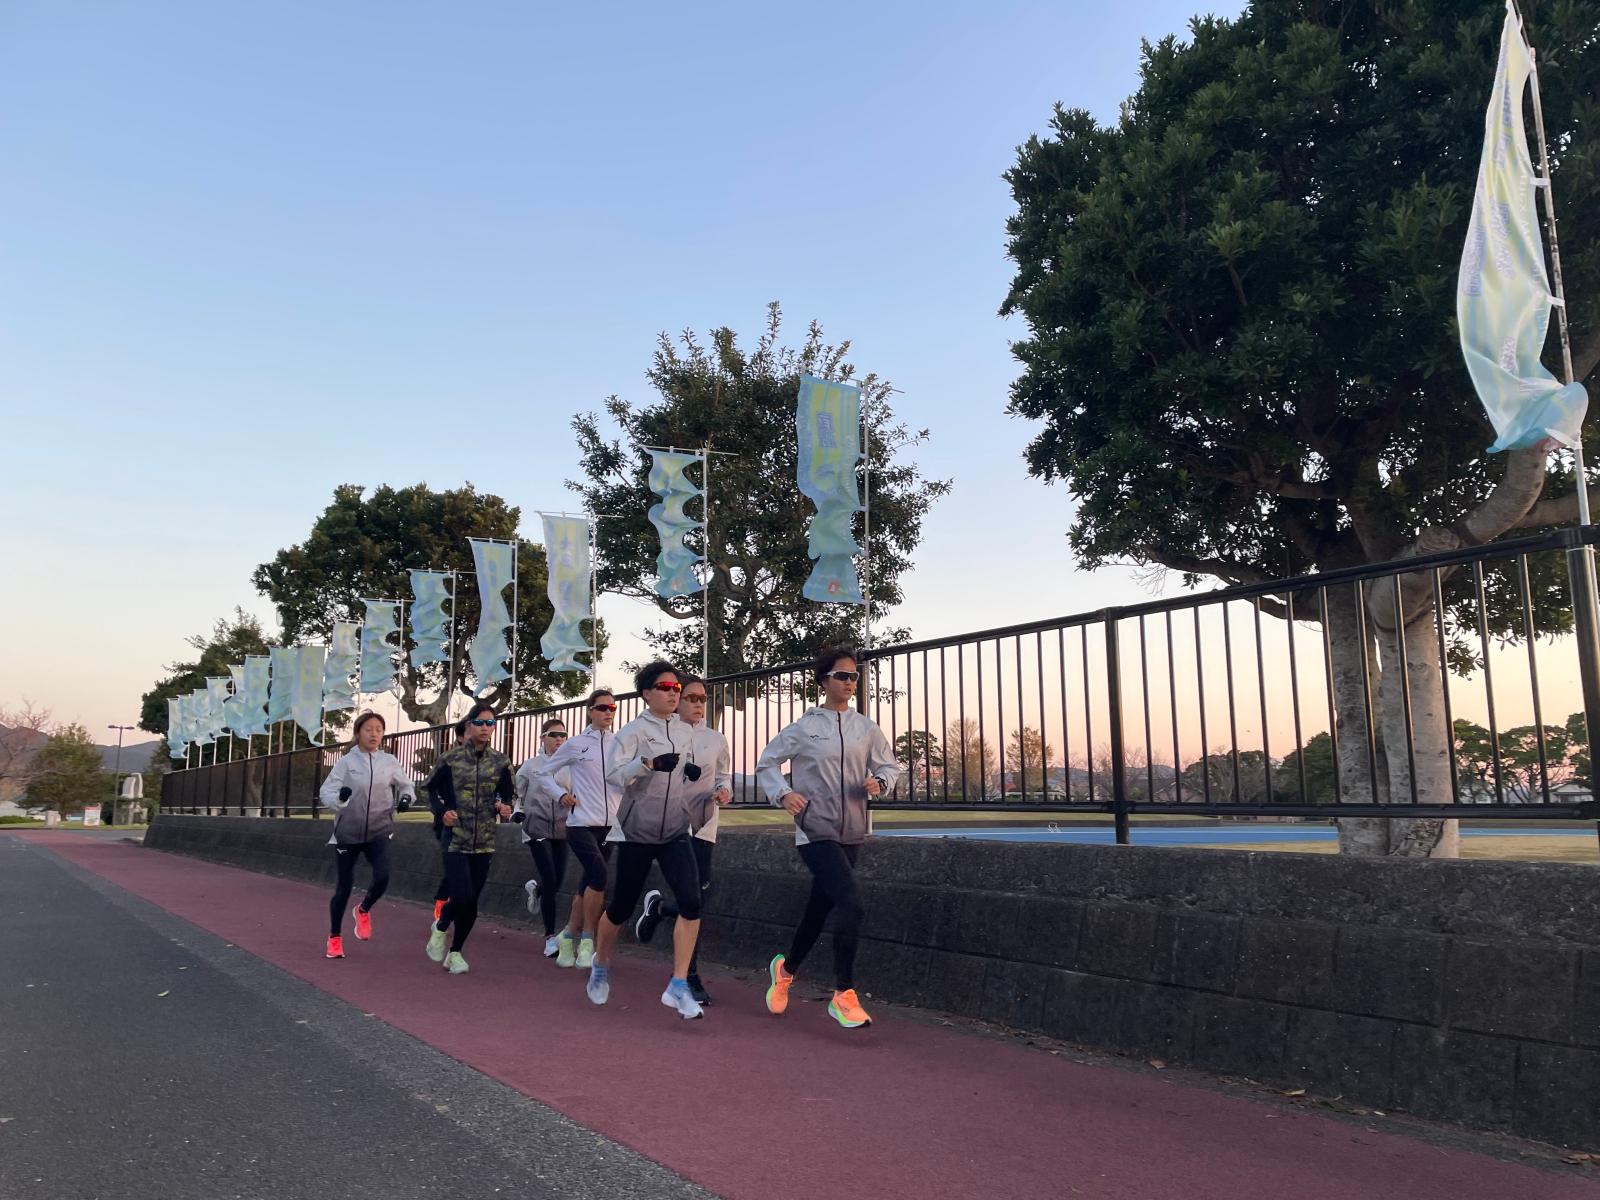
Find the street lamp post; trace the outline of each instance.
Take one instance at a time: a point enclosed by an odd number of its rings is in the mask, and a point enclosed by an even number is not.
[[[107,729],[114,729],[118,731],[118,741],[114,767],[113,778],[112,823],[117,824],[118,795],[120,782],[120,755],[122,747],[123,735],[127,731],[137,727],[133,725],[110,724]]]

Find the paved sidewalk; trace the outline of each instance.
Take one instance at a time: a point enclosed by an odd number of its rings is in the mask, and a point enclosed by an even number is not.
[[[718,1001],[704,1021],[683,1022],[657,1002],[665,974],[656,962],[623,956],[614,966],[611,1005],[597,1010],[583,997],[582,973],[557,969],[537,953],[541,939],[484,922],[468,946],[471,974],[449,978],[422,955],[427,915],[417,905],[383,903],[376,911],[373,943],[346,938],[348,959],[332,963],[321,957],[327,893],[311,886],[121,844],[35,833],[0,842],[8,864],[24,840],[33,854],[52,853],[213,934],[719,1195],[744,1198],[843,1194],[892,1200],[983,1195],[1085,1196],[1114,1200],[1361,1200],[1398,1194],[1408,1200],[1600,1200],[1600,1181],[1518,1165],[1305,1112],[1106,1067],[1085,1064],[883,1012],[868,1030],[840,1031],[817,1004],[801,1004],[781,1021],[764,1012],[758,987],[723,976],[711,982]],[[534,1144],[522,1147],[544,1179],[559,1179],[562,1168]],[[131,1009],[168,1003],[191,983],[172,973],[171,996],[160,1001],[130,992]],[[226,1030],[198,1031],[224,1052]]]

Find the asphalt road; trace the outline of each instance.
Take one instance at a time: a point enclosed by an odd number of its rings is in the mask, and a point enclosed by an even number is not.
[[[669,1171],[227,943],[17,838],[0,838],[0,1196],[7,1200],[409,1200],[414,1197],[700,1197],[709,1195]]]

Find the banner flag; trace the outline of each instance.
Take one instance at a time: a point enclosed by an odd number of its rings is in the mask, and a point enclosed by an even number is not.
[[[168,708],[168,726],[167,737],[170,757],[177,759],[186,757],[188,746],[185,725],[186,720],[181,697],[169,697],[167,702]]]
[[[452,598],[446,584],[450,577],[448,572],[413,570],[409,573],[414,598],[410,614],[410,631],[415,644],[410,652],[410,662],[413,667],[419,667],[427,663],[448,661],[447,647],[448,635],[443,604]]]
[[[834,383],[807,375],[802,377],[796,420],[798,440],[798,485],[818,509],[809,527],[808,554],[816,563],[801,592],[812,601],[863,604],[853,558],[862,551],[851,531],[853,515],[861,510],[856,470],[861,459],[860,390],[854,385]]]
[[[361,625],[348,621],[335,621],[325,663],[322,687],[324,712],[342,711],[354,708],[355,700],[352,678],[358,668],[361,650],[360,643]]]
[[[264,656],[247,656],[244,667],[245,693],[244,712],[249,736],[267,734],[269,729],[265,711],[269,696],[271,675],[270,657]]]
[[[231,694],[227,696],[223,703],[223,709],[227,727],[235,736],[244,737],[249,736],[249,720],[245,703],[247,698],[244,689],[244,664],[229,664],[228,669],[231,679]]]
[[[392,691],[397,684],[394,656],[396,645],[390,639],[399,633],[398,602],[373,599],[361,599],[365,609],[365,616],[360,636],[360,673],[359,690],[367,694]]]
[[[321,645],[302,645],[294,649],[295,662],[291,712],[294,721],[308,736],[314,745],[320,744],[322,725],[322,689],[326,648]]]
[[[229,680],[221,677],[208,677],[206,682],[207,716],[210,734],[215,737],[229,730],[226,713],[224,707],[229,695]]]
[[[694,566],[704,558],[690,550],[684,543],[685,534],[705,528],[703,522],[690,517],[685,512],[686,502],[702,495],[702,490],[687,479],[684,471],[691,465],[704,463],[702,456],[697,454],[652,450],[649,488],[663,499],[648,510],[648,517],[659,533],[661,548],[657,561],[658,578],[656,593],[666,599],[700,592],[704,585],[695,577]]]
[[[554,671],[589,671],[593,669],[578,662],[573,655],[594,650],[584,638],[581,626],[591,615],[591,589],[590,522],[587,518],[544,515],[542,519],[547,563],[547,592],[553,611],[551,623],[541,638],[541,651]]]
[[[516,548],[514,544],[469,538],[474,557],[480,604],[480,616],[478,629],[469,646],[469,656],[477,682],[476,691],[480,694],[492,684],[511,676],[504,665],[509,649],[506,634],[512,623],[512,617],[503,597],[504,590],[515,580]]]
[[[292,677],[295,663],[291,647],[269,647],[270,665],[268,699],[266,714],[269,725],[289,720],[292,697]]]
[[[202,746],[212,743],[214,739],[209,720],[209,696],[207,687],[200,687],[189,693],[187,700],[190,734],[189,741]]]
[[[1473,384],[1498,437],[1488,452],[1532,448],[1551,440],[1570,449],[1579,445],[1581,425],[1587,409],[1587,395],[1580,383],[1562,385],[1540,362],[1555,299],[1547,275],[1536,204],[1538,185],[1529,151],[1523,112],[1525,90],[1534,65],[1514,9],[1508,2],[1494,85],[1485,120],[1485,138],[1469,225],[1458,276],[1457,313],[1463,353]]]

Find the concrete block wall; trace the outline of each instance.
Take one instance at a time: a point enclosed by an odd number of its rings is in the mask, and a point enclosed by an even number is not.
[[[863,847],[859,873],[867,909],[857,986],[873,996],[1039,1032],[1080,1044],[1342,1097],[1347,1101],[1585,1148],[1600,1148],[1600,876],[1590,867],[1549,864],[1347,859],[1336,856],[884,838]],[[785,948],[810,884],[788,836],[732,832],[718,846],[713,890],[707,900],[703,955],[713,961],[758,968]],[[328,822],[160,816],[145,839],[149,847],[333,885]],[[393,842],[394,894],[429,900],[440,877],[437,849],[425,826],[406,825]],[[522,883],[532,872],[518,830],[507,826],[483,900],[484,912],[526,921]],[[804,979],[826,986],[832,971],[826,936],[806,964]]]

